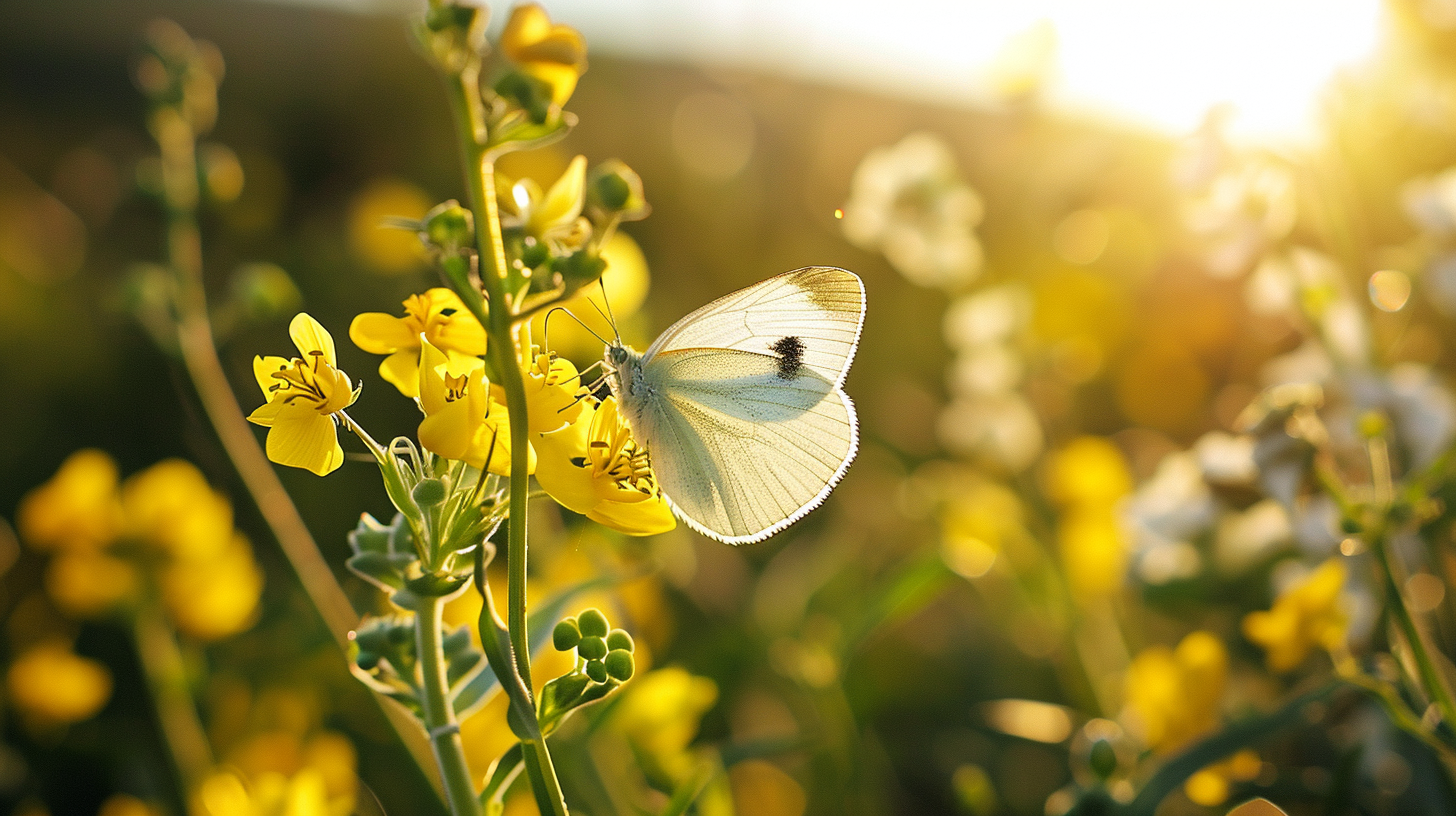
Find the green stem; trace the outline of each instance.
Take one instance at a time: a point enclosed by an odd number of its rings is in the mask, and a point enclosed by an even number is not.
[[[445,786],[447,803],[453,816],[479,816],[478,802],[464,753],[457,720],[449,698],[442,639],[442,622],[443,600],[437,597],[424,597],[416,610],[416,637],[418,658],[422,677],[424,724]]]
[[[186,802],[204,779],[212,764],[211,748],[189,687],[184,659],[174,633],[157,608],[149,606],[139,611],[134,622],[134,635],[137,651],[156,713],[159,726],[177,772],[183,791],[182,801]]]
[[[527,612],[527,505],[529,497],[528,454],[528,408],[519,357],[512,304],[506,294],[505,277],[507,272],[495,188],[494,166],[485,144],[486,131],[479,99],[479,63],[472,59],[461,71],[445,75],[461,149],[469,200],[474,221],[479,279],[490,308],[486,309],[479,292],[455,275],[450,276],[463,301],[489,333],[488,356],[498,384],[505,390],[512,450],[506,555],[508,575],[507,628],[515,672],[528,700],[522,701],[537,735],[540,727],[535,719]],[[523,739],[523,760],[542,816],[566,816],[567,810],[545,738]]]
[[[1379,569],[1384,590],[1387,596],[1387,606],[1392,612],[1403,635],[1409,646],[1426,694],[1437,706],[1443,719],[1449,727],[1456,728],[1456,703],[1433,661],[1413,616],[1406,604],[1394,571],[1395,566],[1383,531],[1376,530],[1371,532],[1368,543]]]
[[[508,585],[507,620],[516,667],[527,687],[531,687],[529,642],[526,617],[527,597],[526,591],[528,470],[528,411],[515,334],[512,310],[503,284],[506,268],[494,182],[494,166],[478,136],[484,129],[474,118],[480,113],[469,101],[478,77],[478,67],[448,76],[452,105],[462,147],[470,203],[474,221],[480,279],[489,307],[483,315],[478,298],[461,296],[489,334],[489,356],[499,384],[505,392],[512,448],[507,548]]]

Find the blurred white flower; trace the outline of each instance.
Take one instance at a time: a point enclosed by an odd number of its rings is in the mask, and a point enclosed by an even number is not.
[[[1002,344],[985,344],[961,352],[953,362],[948,378],[951,392],[959,396],[970,397],[986,397],[998,395],[1012,390],[1020,383],[1023,372],[1023,364],[1013,350]]]
[[[985,289],[957,299],[948,306],[943,318],[943,333],[947,344],[953,348],[964,348],[980,344],[1002,342],[1011,339],[1030,317],[1033,300],[1029,291],[1017,284],[1005,284]]]
[[[1326,382],[1333,374],[1333,363],[1321,344],[1313,340],[1309,340],[1291,352],[1269,359],[1261,368],[1260,379],[1268,387],[1297,384],[1320,384]]]
[[[843,230],[848,239],[861,248],[880,251],[903,276],[917,285],[955,290],[974,279],[982,267],[982,248],[973,230],[983,216],[983,204],[974,190],[961,179],[952,152],[942,139],[927,133],[913,133],[895,145],[872,150],[862,160],[853,177],[850,197],[843,209]]]
[[[1163,585],[1175,580],[1191,578],[1197,575],[1202,566],[1202,558],[1197,548],[1187,541],[1172,541],[1170,542],[1159,542],[1144,549],[1137,558],[1136,569],[1138,577],[1146,583],[1153,585]]]
[[[1193,449],[1204,478],[1207,482],[1217,485],[1251,485],[1257,477],[1257,470],[1254,460],[1254,439],[1247,435],[1234,435],[1219,431],[1214,431],[1206,434],[1196,442]]]
[[[1191,539],[1208,529],[1216,519],[1216,505],[1211,491],[1205,480],[1196,455],[1188,450],[1166,455],[1159,463],[1152,477],[1143,483],[1128,500],[1124,507],[1125,520],[1134,533],[1140,547],[1153,543]]]
[[[1295,184],[1290,172],[1269,160],[1255,158],[1244,161],[1237,167],[1214,178],[1205,193],[1189,201],[1186,210],[1186,222],[1193,233],[1203,239],[1207,249],[1206,262],[1209,273],[1217,277],[1233,277],[1243,272],[1273,242],[1286,236],[1293,228],[1297,214]]]
[[[1280,545],[1288,542],[1292,535],[1291,523],[1283,506],[1271,499],[1264,499],[1245,510],[1225,513],[1218,521],[1214,542],[1215,562],[1224,574],[1235,575],[1254,565],[1272,552]]]
[[[1039,420],[1027,401],[1019,394],[1012,392],[991,397],[970,399],[964,398],[953,400],[938,417],[937,428],[941,440],[947,449],[955,453],[983,458],[1013,472],[1023,470],[1035,460],[1043,448],[1044,438]]]
[[[1294,273],[1286,257],[1281,254],[1275,253],[1264,256],[1245,284],[1245,299],[1254,312],[1262,314],[1280,314],[1293,312],[1298,304],[1298,288]]]
[[[1427,231],[1444,236],[1456,233],[1456,166],[1433,176],[1420,177],[1409,181],[1402,187],[1401,198],[1407,213],[1418,226]]]

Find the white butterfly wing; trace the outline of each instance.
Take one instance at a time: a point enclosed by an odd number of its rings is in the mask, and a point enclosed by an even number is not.
[[[856,350],[865,311],[865,298],[862,282],[854,273],[831,267],[807,267],[779,275],[713,301],[678,321],[660,336],[643,355],[645,365],[662,352],[690,348],[722,348],[766,354],[785,337],[797,337],[802,344],[802,364],[836,386],[841,385]]]
[[[846,471],[858,447],[857,421],[851,401],[837,386],[806,368],[791,377],[783,376],[777,356],[726,349],[696,348],[661,352],[642,375],[647,397],[625,401],[629,422],[648,439],[657,480],[673,508],[692,529],[731,545],[758,542],[782,530],[820,504]]]

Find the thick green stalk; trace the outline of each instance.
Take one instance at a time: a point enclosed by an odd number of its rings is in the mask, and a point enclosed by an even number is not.
[[[479,812],[478,802],[464,753],[457,720],[449,698],[442,641],[442,621],[443,601],[437,597],[421,598],[416,614],[416,646],[422,677],[424,723],[445,788],[447,802],[453,816],[477,816]]]
[[[461,148],[470,206],[473,216],[480,280],[489,309],[483,309],[478,291],[460,291],[462,300],[487,330],[489,338],[488,356],[498,384],[505,390],[512,450],[506,554],[508,574],[507,627],[514,667],[525,695],[535,733],[540,733],[534,718],[527,611],[527,504],[529,496],[528,465],[528,412],[524,381],[516,346],[515,321],[505,288],[506,268],[495,187],[494,166],[484,143],[485,129],[478,97],[478,64],[469,64],[464,70],[445,74]],[[523,740],[523,762],[542,816],[566,816],[567,810],[545,739]]]
[[[527,511],[528,487],[528,413],[522,373],[515,345],[514,322],[504,285],[505,261],[494,182],[494,166],[478,136],[482,131],[479,107],[470,102],[476,84],[478,68],[447,76],[458,133],[462,146],[465,174],[475,229],[480,278],[490,308],[482,316],[477,298],[461,297],[487,329],[489,340],[488,354],[499,385],[505,390],[512,450],[507,546],[508,588],[507,623],[517,669],[528,689],[531,685],[530,656],[526,611]]]

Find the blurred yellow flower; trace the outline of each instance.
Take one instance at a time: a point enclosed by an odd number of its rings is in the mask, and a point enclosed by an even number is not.
[[[534,437],[540,454],[535,475],[541,487],[562,505],[595,521],[630,535],[649,535],[665,532],[676,527],[675,518],[658,489],[647,452],[635,442],[625,421],[619,414],[615,398],[610,396],[606,400],[590,405],[574,423],[564,428]]]
[[[108,797],[99,810],[97,816],[162,816],[162,812],[144,801],[128,794],[118,793]]]
[[[94,618],[108,613],[134,594],[139,589],[139,574],[131,563],[97,550],[88,549],[59,552],[47,564],[44,585],[47,593],[61,611],[76,618]]]
[[[1206,807],[1217,807],[1228,799],[1232,782],[1252,780],[1259,776],[1263,763],[1256,751],[1246,749],[1236,753],[1227,760],[1200,770],[1188,778],[1184,785],[1184,792],[1193,803]]]
[[[1045,472],[1045,482],[1048,495],[1062,506],[1085,506],[1110,507],[1132,491],[1132,480],[1122,453],[1114,443],[1102,437],[1084,436],[1072,441],[1051,456]]]
[[[579,78],[586,69],[586,45],[580,33],[566,25],[552,23],[546,11],[538,4],[530,3],[514,8],[501,35],[499,43],[502,52],[524,72],[549,85],[552,90],[552,102],[559,107],[571,97]]]
[[[1018,531],[1022,522],[1022,506],[1015,494],[1004,487],[988,481],[976,480],[943,506],[940,513],[942,558],[951,569],[966,578],[977,578],[989,571],[1009,537]]]
[[[1127,536],[1118,517],[1111,508],[1082,508],[1065,513],[1059,522],[1058,539],[1064,567],[1073,594],[1083,600],[1105,597],[1115,592],[1121,587],[1127,569],[1128,547]]]
[[[417,389],[421,407],[426,415],[419,425],[418,434],[421,445],[438,456],[461,461],[499,475],[509,475],[511,460],[509,418],[505,406],[493,398],[483,372],[483,363],[479,358],[459,356],[453,360],[426,340],[421,347]],[[533,471],[535,467],[534,453],[528,448],[528,470]]]
[[[379,178],[372,181],[354,197],[349,206],[349,242],[352,253],[377,272],[389,275],[400,275],[418,269],[428,257],[415,231],[394,227],[388,223],[390,219],[418,219],[424,217],[432,204],[428,196],[414,184],[394,178]]]
[[[111,675],[107,668],[99,662],[77,655],[65,644],[53,641],[38,645],[25,652],[11,664],[6,677],[6,687],[12,704],[36,724],[42,726],[64,725],[87,719],[100,711],[110,698],[112,687]]]
[[[353,811],[352,798],[345,809],[330,800],[323,776],[313,768],[306,768],[291,776],[275,773],[265,773],[252,780],[251,787],[233,771],[218,771],[203,781],[194,797],[191,812],[194,816],[346,816]]]
[[[729,775],[736,812],[758,816],[802,816],[807,807],[807,797],[801,785],[791,776],[774,764],[761,759],[751,759],[736,764],[730,769]]]
[[[30,546],[42,550],[68,550],[105,547],[114,541],[121,529],[121,507],[117,497],[118,469],[114,460],[106,453],[93,449],[84,449],[71,454],[49,481],[26,494],[18,508],[17,520],[20,534]]]
[[[254,357],[255,378],[269,401],[247,417],[253,423],[270,428],[266,444],[267,457],[275,463],[306,469],[322,477],[342,465],[343,453],[338,443],[333,414],[349,406],[356,396],[348,376],[337,369],[334,340],[328,331],[307,313],[299,313],[290,324],[290,335],[303,358]]]
[[[535,179],[525,178],[512,182],[504,178],[500,185],[501,223],[503,227],[520,228],[535,239],[572,246],[579,244],[583,229],[590,229],[581,215],[585,201],[586,157],[578,154],[545,193]]]
[[[234,534],[232,508],[228,499],[209,485],[200,470],[192,463],[179,459],[168,459],[128,478],[123,485],[121,494],[128,534],[149,543],[167,554],[179,557],[199,557],[218,552],[229,546]]]
[[[1229,659],[1226,648],[1216,636],[1201,630],[1186,635],[1174,650],[1159,646],[1148,647],[1136,656],[1126,672],[1124,683],[1126,709],[1123,716],[1126,727],[1154,752],[1165,753],[1175,751],[1218,726],[1220,704],[1227,681]]]
[[[372,312],[357,315],[350,325],[349,336],[356,346],[369,353],[389,355],[379,366],[380,376],[408,397],[419,397],[419,368],[421,351],[421,335],[452,362],[460,363],[460,358],[475,358],[486,354],[486,331],[466,308],[456,293],[450,289],[437,287],[404,300],[405,317],[401,318],[389,314]]]
[[[1316,646],[1329,650],[1342,648],[1348,625],[1348,616],[1341,599],[1341,592],[1346,579],[1346,570],[1339,558],[1331,558],[1323,563],[1302,581],[1281,595],[1270,610],[1252,612],[1244,617],[1242,626],[1245,637],[1264,648],[1269,669],[1276,672],[1287,672],[1298,666]]]
[[[671,779],[680,780],[693,771],[695,763],[687,748],[697,734],[701,718],[717,702],[718,690],[712,679],[693,675],[680,667],[667,667],[636,677],[625,689],[625,694],[612,713],[612,727],[625,736],[642,758]]]
[[[245,630],[252,624],[263,588],[263,574],[254,561],[250,545],[240,533],[233,533],[230,544],[223,550],[200,557],[175,557],[163,570],[160,578],[163,601],[176,628],[182,633],[199,640],[218,640]]]

